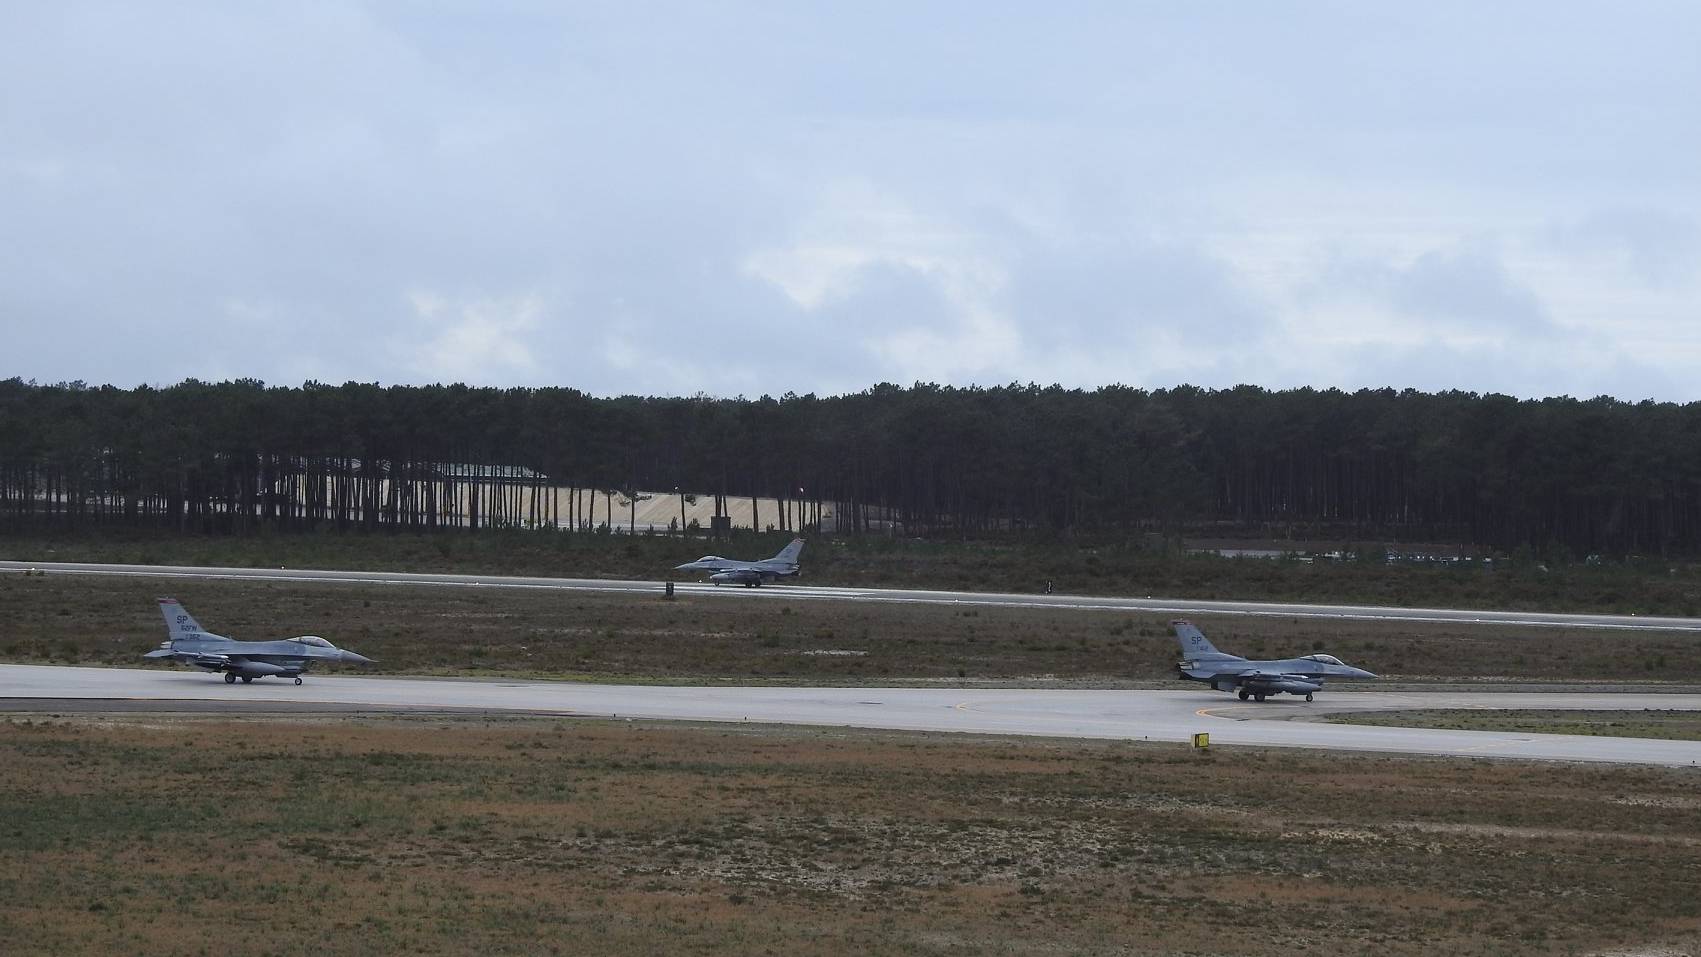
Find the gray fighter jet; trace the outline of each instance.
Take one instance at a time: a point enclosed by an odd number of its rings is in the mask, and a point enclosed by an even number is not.
[[[710,572],[708,580],[716,584],[731,583],[754,587],[785,577],[795,577],[799,571],[798,558],[805,544],[802,538],[794,540],[772,558],[758,561],[738,561],[711,555],[675,567],[679,571]]]
[[[144,654],[145,658],[170,659],[215,673],[224,672],[226,683],[234,683],[239,677],[245,684],[266,676],[293,677],[296,685],[302,684],[301,676],[312,662],[369,664],[372,660],[353,652],[339,649],[319,636],[302,636],[273,641],[241,641],[209,633],[173,598],[159,598],[158,602],[168,630],[168,638],[158,649]]]
[[[1171,623],[1185,658],[1177,666],[1181,678],[1209,684],[1218,691],[1237,691],[1240,700],[1251,698],[1262,703],[1269,694],[1287,693],[1304,696],[1308,702],[1313,700],[1313,694],[1322,689],[1325,679],[1375,679],[1376,674],[1347,665],[1331,655],[1319,654],[1279,660],[1250,660],[1222,653],[1190,622],[1177,620]]]

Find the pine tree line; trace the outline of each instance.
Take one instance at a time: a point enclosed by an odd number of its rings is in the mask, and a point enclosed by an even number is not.
[[[604,489],[606,513],[615,494],[675,488],[703,495],[780,499],[772,524],[797,529],[832,513],[834,531],[982,536],[1034,529],[1110,535],[1188,529],[1259,535],[1456,542],[1589,553],[1701,554],[1701,404],[1629,403],[1608,398],[1524,400],[1462,392],[1127,388],[877,386],[859,394],[748,399],[592,397],[575,390],[352,384],[271,387],[249,380],[212,384],[191,380],[165,389],[45,385],[0,381],[0,521],[10,528],[88,524],[154,525],[195,530],[428,528],[550,524],[578,528],[598,519],[595,496],[552,489]]]

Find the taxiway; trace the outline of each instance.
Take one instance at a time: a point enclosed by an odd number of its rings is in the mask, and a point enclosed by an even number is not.
[[[1295,719],[1338,712],[1473,708],[1624,710],[1701,710],[1701,695],[1612,694],[1340,692],[1323,696],[1313,704],[1286,697],[1255,705],[1207,691],[854,688],[773,688],[620,686],[534,681],[312,676],[301,686],[260,680],[251,685],[228,685],[216,676],[177,670],[0,665],[0,699],[85,706],[104,701],[206,710],[226,702],[247,711],[264,702],[294,711],[309,703],[337,710],[363,707],[382,710],[531,712],[583,717],[767,723],[917,731],[1185,742],[1196,732],[1210,732],[1212,744],[1309,748],[1440,755],[1689,766],[1701,766],[1701,742],[1497,732],[1432,730],[1330,724]]]

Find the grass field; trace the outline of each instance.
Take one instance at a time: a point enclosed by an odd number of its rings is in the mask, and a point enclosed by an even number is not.
[[[1375,561],[1335,563],[1233,558],[1191,553],[1140,539],[1099,541],[1032,539],[955,541],[811,536],[803,561],[804,580],[812,584],[935,588],[981,591],[1039,592],[1048,580],[1062,593],[1701,616],[1701,564],[1651,559],[1595,565],[1544,563],[1528,558],[1491,567],[1389,565]],[[93,529],[63,534],[0,534],[0,559],[451,572],[649,579],[667,578],[673,566],[711,552],[748,559],[773,555],[790,539],[790,534],[741,534],[729,541],[513,530],[433,533],[323,533],[202,536],[153,531]]]
[[[140,714],[0,718],[0,954],[750,953],[807,954],[1341,953],[1486,955],[1701,952],[1701,772],[1227,749],[1197,755],[1177,746],[524,718],[340,716],[243,717]],[[12,574],[0,576],[0,661],[133,665],[164,636],[154,597],[177,596],[212,630],[250,640],[313,632],[379,660],[371,671],[682,683],[1170,685],[1177,653],[1165,616],[1039,608],[962,608],[710,597]],[[1329,651],[1398,682],[1553,682],[1664,686],[1701,684],[1701,635],[1449,624],[1198,617],[1223,648],[1258,658]],[[1619,735],[1648,731],[1649,715],[1570,716]],[[1502,720],[1474,712],[1440,721]]]
[[[1651,710],[1612,712],[1608,711],[1480,710],[1416,710],[1379,714],[1369,713],[1331,716],[1328,720],[1341,723],[1462,730],[1500,731],[1689,740],[1701,740],[1701,712]]]
[[[899,605],[723,596],[679,597],[487,589],[0,574],[0,661],[135,666],[164,636],[155,596],[177,596],[209,630],[251,640],[315,633],[377,660],[368,673],[555,676],[609,681],[864,684],[923,682],[1131,685],[1171,682],[1178,653],[1165,616],[1065,609]],[[1220,647],[1250,657],[1280,657],[1326,650],[1395,682],[1441,680],[1474,682],[1585,681],[1671,686],[1701,682],[1701,634],[1456,624],[1199,617]]]
[[[1225,749],[1197,755],[1178,747],[785,729],[711,728],[536,719],[348,718],[264,720],[151,715],[36,717],[0,721],[0,939],[7,954],[777,953],[782,954],[1339,953],[1489,955],[1583,953],[1608,947],[1694,953],[1701,940],[1701,774],[1692,770],[1554,766]]]

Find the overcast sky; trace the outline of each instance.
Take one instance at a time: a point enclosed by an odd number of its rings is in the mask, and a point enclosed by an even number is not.
[[[1701,10],[1698,2],[898,3],[124,3],[0,5],[0,377],[164,385],[184,378],[569,385],[599,394],[854,392],[877,382],[1379,386],[1694,400],[1701,397]]]

